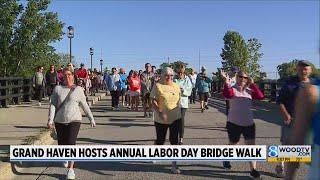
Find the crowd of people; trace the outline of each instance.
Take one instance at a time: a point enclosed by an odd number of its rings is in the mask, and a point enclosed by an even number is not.
[[[140,101],[142,104],[144,116],[153,118],[156,136],[155,145],[164,145],[167,132],[169,128],[169,141],[171,145],[183,145],[185,117],[189,104],[194,104],[198,98],[201,112],[209,109],[208,102],[212,80],[208,77],[205,67],[201,67],[201,71],[198,75],[192,70],[189,75],[185,73],[185,66],[182,64],[174,68],[167,67],[158,71],[149,63],[145,63],[145,71],[130,70],[127,76],[125,69],[113,67],[110,72],[103,75],[85,70],[83,64],[76,70],[70,65],[55,74],[54,66],[50,66],[47,75],[42,75],[43,68],[39,67],[34,77],[34,87],[39,97],[39,103],[43,87],[47,87],[47,93],[51,95],[48,127],[57,129],[58,145],[74,145],[79,131],[81,119],[80,104],[89,118],[92,128],[95,124],[94,118],[85,100],[88,92],[82,84],[87,84],[90,79],[95,88],[90,88],[91,93],[105,85],[105,90],[109,91],[112,99],[112,110],[117,111],[123,108],[133,111],[139,111]],[[310,78],[311,71],[311,63],[303,60],[298,63],[296,68],[297,74],[286,82],[280,91],[277,101],[282,116],[281,139],[281,144],[314,144],[310,174],[310,179],[320,178],[319,168],[320,136],[319,132],[320,124],[320,92],[319,81]],[[252,99],[262,100],[265,96],[247,72],[235,67],[229,73],[221,70],[220,74],[224,81],[224,85],[222,89],[222,94],[226,99],[226,128],[230,146],[238,144],[242,134],[246,145],[254,145],[256,138],[256,127],[253,116],[252,107]],[[280,163],[274,170],[279,177],[293,177],[296,168],[295,164]],[[255,179],[261,177],[254,160],[250,164],[250,176]],[[73,168],[74,162],[65,163],[69,169],[67,177],[71,179],[75,177]],[[181,173],[176,161],[172,162],[172,173]],[[227,169],[232,169],[231,162],[225,161],[221,165]],[[96,78],[97,82],[93,83],[92,79]]]

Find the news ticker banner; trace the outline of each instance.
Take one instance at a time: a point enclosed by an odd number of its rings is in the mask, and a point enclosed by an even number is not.
[[[20,145],[18,146],[10,146],[10,161],[66,161],[70,160],[77,161],[154,161],[152,160],[161,161],[226,161],[251,161],[249,160],[276,162],[282,161],[291,162],[311,162],[311,146],[280,146],[252,145],[179,145],[175,146],[163,145],[159,146],[155,145],[73,145],[69,146],[51,145],[41,145],[37,146],[31,145]]]

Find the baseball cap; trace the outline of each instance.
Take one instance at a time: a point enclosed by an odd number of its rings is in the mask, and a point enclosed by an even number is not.
[[[297,66],[311,66],[312,64],[310,61],[306,60],[300,60],[299,62],[298,60]]]
[[[81,63],[80,66],[84,66],[84,63]]]

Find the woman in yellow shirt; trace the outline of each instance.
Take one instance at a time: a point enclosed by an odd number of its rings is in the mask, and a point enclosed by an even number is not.
[[[167,131],[168,127],[170,132],[169,139],[171,145],[178,145],[178,140],[179,124],[181,120],[181,109],[179,105],[180,103],[180,87],[173,82],[173,70],[168,67],[162,70],[161,79],[159,83],[155,84],[151,92],[150,97],[152,101],[153,108],[155,112],[154,117],[156,132],[157,139],[156,140],[156,145],[162,145],[165,143]],[[180,173],[180,171],[176,164],[175,160],[172,164],[171,172],[176,174]]]

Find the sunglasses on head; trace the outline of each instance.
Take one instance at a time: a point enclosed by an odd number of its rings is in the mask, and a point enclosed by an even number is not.
[[[248,77],[239,75],[238,77],[242,79],[248,79]]]

